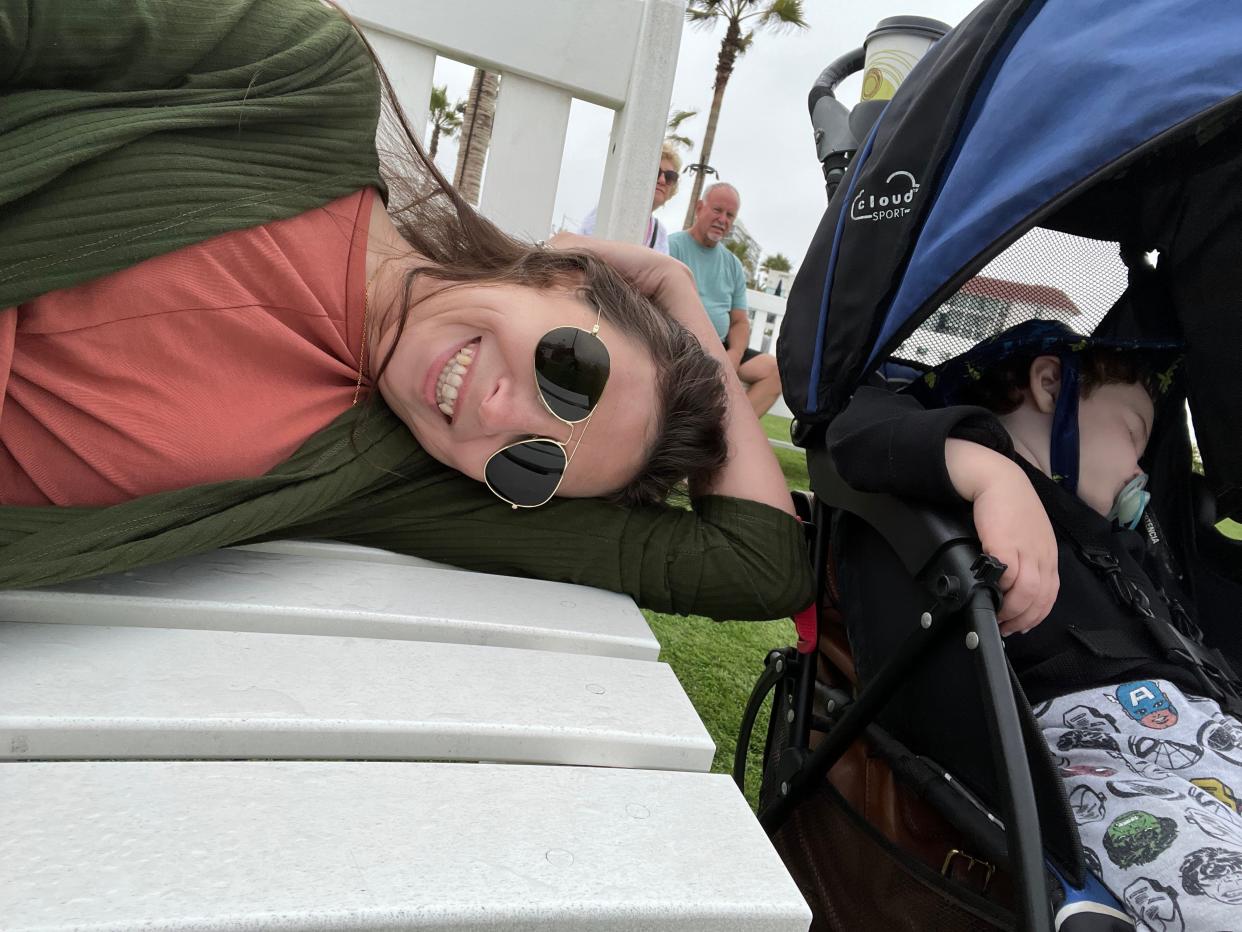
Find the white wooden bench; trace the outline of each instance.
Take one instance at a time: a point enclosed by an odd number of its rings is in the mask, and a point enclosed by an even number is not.
[[[623,596],[586,587],[512,577],[470,574],[433,565],[403,565],[382,554],[380,562],[285,555],[267,552],[223,550],[119,574],[30,591],[0,592],[0,616],[9,621],[200,628],[243,631],[391,638],[544,649],[654,660],[660,649],[633,601]]]
[[[263,568],[237,577],[282,586],[311,568],[320,574],[406,573],[412,603],[427,573],[504,586],[527,582],[390,562],[393,555],[353,548],[329,560],[300,556],[294,543],[179,560],[163,579],[151,570],[93,581],[100,591],[150,587],[171,625],[157,626],[159,608],[119,614],[107,595],[48,590],[0,595],[0,799],[0,852],[7,878],[0,886],[0,923],[6,930],[387,929],[742,930],[804,932],[810,919],[804,902],[731,781],[707,771],[714,748],[666,664],[644,659],[414,639],[342,636],[333,629],[392,593],[361,591],[350,613],[326,613],[307,634],[218,629],[239,602],[236,591],[214,589],[220,565]],[[66,612],[49,623],[9,620],[34,604]],[[544,606],[518,601],[506,612],[533,629]],[[445,761],[536,762],[544,766],[449,763]],[[587,645],[599,630],[582,614]],[[448,629],[470,638],[467,624]]]
[[[666,663],[452,644],[323,636],[316,637],[242,632],[36,624],[0,625],[0,760],[57,759],[247,759],[485,760],[708,771],[716,748]]]
[[[0,765],[1,823],[0,918],[6,931],[80,929],[103,932],[215,930],[505,930],[513,932],[633,932],[662,929],[684,932],[805,932],[810,915],[737,791],[725,775],[567,767],[353,762],[109,762]]]
[[[0,923],[5,932],[173,930],[491,930],[572,932],[806,932],[811,913],[729,778],[708,773],[714,748],[637,608],[627,598],[576,586],[467,573],[407,556],[323,541],[275,541],[38,591],[0,593]],[[576,96],[616,111],[599,211],[600,235],[637,241],[647,218],[686,0],[346,0],[346,7],[365,25],[416,128],[423,125],[437,54],[504,74],[481,208],[510,232],[540,239],[550,226],[570,100]]]

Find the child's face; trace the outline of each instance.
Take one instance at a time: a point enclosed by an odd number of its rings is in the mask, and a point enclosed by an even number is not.
[[[1117,495],[1126,484],[1141,472],[1138,462],[1147,445],[1154,416],[1154,405],[1146,390],[1138,383],[1114,383],[1098,386],[1079,401],[1079,420],[1080,452],[1078,496],[1101,515],[1107,515]]]

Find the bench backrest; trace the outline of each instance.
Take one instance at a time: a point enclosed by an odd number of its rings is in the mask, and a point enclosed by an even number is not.
[[[343,5],[363,27],[390,76],[400,102],[416,128],[425,127],[436,59],[439,55],[503,75],[479,209],[508,232],[531,239],[545,238],[551,229],[571,101],[574,97],[615,111],[598,210],[596,236],[638,242],[646,227],[672,90],[686,0],[464,0],[345,0]]]

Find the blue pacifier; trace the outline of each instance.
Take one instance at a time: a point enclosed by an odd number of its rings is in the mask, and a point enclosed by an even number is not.
[[[1136,528],[1151,497],[1150,493],[1144,490],[1149,478],[1145,472],[1131,479],[1118,494],[1107,516],[1108,520],[1115,520],[1123,527],[1130,529]]]

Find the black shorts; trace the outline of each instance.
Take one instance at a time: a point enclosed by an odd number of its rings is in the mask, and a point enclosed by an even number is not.
[[[754,358],[763,354],[759,351],[753,349],[748,346],[743,351],[741,362],[740,364],[744,364]],[[722,340],[722,342],[727,350],[729,347],[727,339]]]

